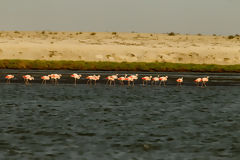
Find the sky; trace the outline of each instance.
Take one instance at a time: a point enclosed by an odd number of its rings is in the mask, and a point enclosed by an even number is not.
[[[24,31],[40,31],[44,30],[55,31],[83,31],[96,32],[135,32],[158,33],[165,33],[172,32],[186,34],[214,34],[221,35],[240,34],[240,0],[0,0],[0,30],[5,31],[13,30]]]

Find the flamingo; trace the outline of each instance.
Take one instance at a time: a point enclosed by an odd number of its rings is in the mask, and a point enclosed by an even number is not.
[[[49,77],[51,79],[51,83],[54,84],[54,80],[55,74],[50,74]]]
[[[30,84],[29,81],[34,80],[34,79],[35,78],[30,75],[25,75],[23,76],[25,84],[25,85],[29,85]]]
[[[130,75],[129,77],[125,78],[125,81],[128,81],[128,86],[131,86],[131,82],[135,81],[134,80]],[[134,83],[133,84],[134,86]]]
[[[159,74],[158,77],[153,77],[152,80],[152,84],[153,86],[153,82],[155,86],[157,81],[158,83],[159,79]]]
[[[4,79],[7,79],[6,83],[10,84],[10,80],[14,78],[14,75],[8,75],[4,77],[6,78]]]
[[[117,77],[109,76],[105,78],[107,79],[107,81],[106,86],[109,82],[110,87],[113,82],[115,86],[115,78]]]
[[[42,80],[42,84],[45,84],[46,86],[46,81],[49,80],[50,80],[50,75],[46,76],[42,76],[41,78]]]
[[[121,85],[124,85],[124,80],[126,79],[127,75],[126,73],[124,77],[119,77],[118,79]]]
[[[96,86],[96,81],[100,79],[100,75],[96,76],[93,76],[92,80],[95,81],[94,83]]]
[[[198,78],[193,81],[195,82],[198,87],[201,81],[202,83],[202,78]]]
[[[79,74],[79,75],[75,73],[69,76],[75,79],[74,83],[76,87],[76,83],[77,79],[80,79],[82,75]]]
[[[209,76],[202,78],[202,87],[207,87],[206,84],[209,80]]]
[[[86,77],[87,81],[87,85],[89,83],[90,86],[92,83],[93,78],[94,80],[95,75],[91,76],[88,76]]]
[[[118,74],[115,75],[112,75],[107,77],[107,79],[106,77],[107,81],[106,85],[109,83],[110,86],[112,82],[113,82],[115,86],[115,80],[118,79]]]
[[[168,76],[163,76],[159,78],[160,82],[159,84],[161,87],[162,82],[165,87],[166,85],[166,81],[167,83]]]
[[[55,85],[59,83],[58,82],[57,80],[61,78],[62,75],[60,74],[51,74],[50,76],[53,81],[52,81]]]
[[[58,74],[56,75],[55,84],[58,84],[58,81],[56,81],[62,77],[62,75],[60,74]]]
[[[136,75],[131,75],[129,76],[130,80],[129,82],[132,82],[133,87],[134,85],[134,81],[138,79],[138,74],[134,74]]]
[[[150,80],[151,81],[152,76],[144,76],[146,77],[142,77],[143,82],[143,86],[144,86],[144,82],[146,82],[146,86]]]
[[[177,81],[177,86],[181,86],[181,85],[183,81],[183,77],[182,77],[180,78],[179,78],[175,81]]]

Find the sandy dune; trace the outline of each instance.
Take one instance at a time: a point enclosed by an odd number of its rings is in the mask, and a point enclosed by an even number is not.
[[[0,34],[0,59],[17,59],[40,60],[71,60],[94,61],[107,61],[120,62],[124,61],[131,62],[171,62],[175,63],[216,64],[240,64],[240,37],[237,37],[230,39],[226,36],[185,35],[180,35],[170,36],[167,34],[133,33],[114,33],[110,32],[106,33],[102,32],[93,33],[85,32],[49,32],[45,31],[37,32],[22,32],[14,31],[10,32],[2,31]]]

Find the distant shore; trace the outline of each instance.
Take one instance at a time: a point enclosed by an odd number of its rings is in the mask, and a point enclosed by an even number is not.
[[[70,69],[93,70],[117,70],[162,71],[193,71],[226,72],[238,72],[240,63],[240,35],[229,36],[209,35],[188,35],[172,33],[167,34],[145,33],[131,33],[109,32],[62,32],[40,31],[0,31],[0,52],[1,68],[32,69]]]
[[[22,69],[45,70],[65,70],[100,71],[136,71],[159,72],[240,72],[240,65],[225,65],[203,64],[190,64],[170,63],[159,63],[155,62],[151,63],[141,62],[120,62],[122,63],[116,62],[95,62],[73,61],[56,61],[36,60],[0,60],[0,69]]]

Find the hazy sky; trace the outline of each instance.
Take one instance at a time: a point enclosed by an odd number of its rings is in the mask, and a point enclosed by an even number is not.
[[[199,33],[206,34],[221,34],[225,35],[234,34],[240,34],[240,0],[0,0],[0,30],[45,30],[68,31],[97,31],[136,32],[150,32],[163,33],[170,32],[195,34]]]

